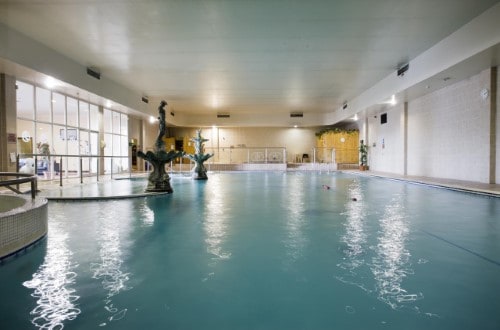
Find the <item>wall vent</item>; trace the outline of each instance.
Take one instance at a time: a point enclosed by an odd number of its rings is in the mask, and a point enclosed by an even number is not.
[[[217,113],[217,118],[230,118],[230,114],[228,113]]]
[[[94,68],[87,67],[87,74],[99,80],[100,80],[100,72],[99,72]]]
[[[141,98],[142,102],[147,103],[149,103],[149,101],[147,97],[144,96]]]
[[[404,76],[405,72],[408,71],[409,67],[409,64],[408,64],[401,66],[397,71],[397,75],[400,76]]]
[[[303,113],[301,112],[292,112],[294,113],[290,113],[290,117],[295,118],[299,117],[303,117]]]

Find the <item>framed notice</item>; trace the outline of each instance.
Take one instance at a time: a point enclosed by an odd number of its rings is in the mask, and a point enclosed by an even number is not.
[[[16,133],[7,133],[7,142],[9,143],[13,143],[13,144],[17,143],[17,137]]]

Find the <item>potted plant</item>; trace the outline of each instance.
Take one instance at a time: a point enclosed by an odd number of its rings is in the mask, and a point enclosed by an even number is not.
[[[360,164],[359,169],[362,171],[368,170],[369,168],[367,164],[368,146],[369,145],[364,144],[364,141],[362,140],[361,139],[359,148],[360,158]]]

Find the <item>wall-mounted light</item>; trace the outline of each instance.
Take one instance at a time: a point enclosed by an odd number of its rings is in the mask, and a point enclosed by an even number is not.
[[[392,96],[389,102],[391,105],[396,105],[397,103],[395,95],[392,95]]]
[[[45,79],[45,86],[50,89],[51,89],[57,86],[58,84],[56,80],[53,77],[49,76]]]

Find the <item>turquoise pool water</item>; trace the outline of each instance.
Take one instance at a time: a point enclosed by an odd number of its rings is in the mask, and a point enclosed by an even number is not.
[[[0,266],[0,329],[277,329],[500,329],[500,199],[381,179],[338,173],[297,173],[210,173],[207,182],[172,177],[173,194],[102,202],[49,202],[49,234],[44,242],[27,253]],[[330,190],[321,189],[323,184],[330,185]]]

